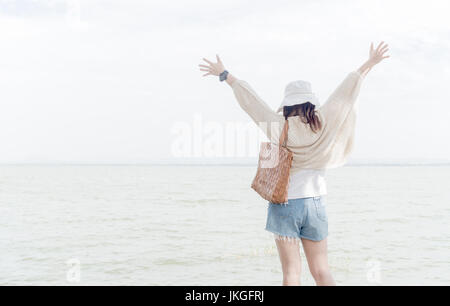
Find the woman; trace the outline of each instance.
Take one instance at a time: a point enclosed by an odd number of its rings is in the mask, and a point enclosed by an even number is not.
[[[387,57],[388,45],[381,41],[375,50],[371,43],[368,60],[357,70],[350,73],[332,94],[323,106],[319,107],[318,100],[312,92],[310,84],[304,81],[295,81],[288,84],[285,90],[285,97],[277,113],[273,111],[252,89],[247,83],[228,73],[219,57],[216,64],[204,58],[207,65],[200,64],[200,71],[206,71],[205,76],[211,75],[219,76],[221,81],[225,80],[231,86],[240,105],[260,127],[272,142],[277,143],[286,119],[289,127],[286,147],[293,152],[293,160],[290,173],[287,205],[269,203],[266,230],[274,233],[283,273],[283,285],[300,285],[301,258],[299,248],[299,240],[302,243],[310,271],[317,285],[335,285],[328,263],[327,250],[328,222],[325,205],[326,186],[324,170],[344,165],[352,149],[356,116],[355,104],[362,80],[372,67]]]

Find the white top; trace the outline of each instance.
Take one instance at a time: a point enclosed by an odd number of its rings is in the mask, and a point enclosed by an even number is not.
[[[291,174],[289,180],[288,199],[304,198],[308,197],[312,197],[324,195],[327,193],[326,186],[325,174],[325,170],[307,169],[302,169],[297,172]]]

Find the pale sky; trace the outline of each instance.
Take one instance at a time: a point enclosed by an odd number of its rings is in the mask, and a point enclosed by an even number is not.
[[[325,1],[253,1],[87,0],[0,0],[0,163],[139,163],[176,160],[171,149],[174,141],[173,127],[181,122],[192,125],[196,115],[207,121],[224,125],[228,122],[248,123],[250,119],[239,107],[230,88],[215,77],[202,78],[197,66],[203,56],[212,59],[218,53],[229,71],[241,79],[246,80],[271,107],[277,108],[282,99],[285,85],[292,80],[309,80],[322,103],[348,72],[357,69],[367,58],[370,42],[384,40],[389,43],[391,57],[370,72],[361,89],[355,148],[351,159],[357,161],[450,161],[449,133],[450,129],[450,23],[448,19],[450,1],[391,1]]]

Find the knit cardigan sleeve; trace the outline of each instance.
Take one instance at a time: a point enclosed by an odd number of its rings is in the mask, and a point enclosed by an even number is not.
[[[231,85],[235,96],[240,106],[251,118],[265,134],[271,142],[277,142],[285,121],[284,117],[271,109],[255,92],[246,81],[236,79]]]
[[[345,79],[341,83],[334,91],[323,106],[319,108],[325,118],[327,125],[333,128],[337,127],[343,123],[350,112],[352,111],[358,96],[363,78],[359,72],[355,71],[349,73]]]

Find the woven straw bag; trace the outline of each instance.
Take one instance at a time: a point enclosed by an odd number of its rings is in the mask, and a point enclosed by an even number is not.
[[[288,202],[288,190],[290,169],[292,164],[293,155],[291,151],[286,148],[286,144],[289,125],[286,119],[278,144],[279,145],[268,142],[261,143],[257,172],[251,186],[260,196],[274,204],[280,204]]]

